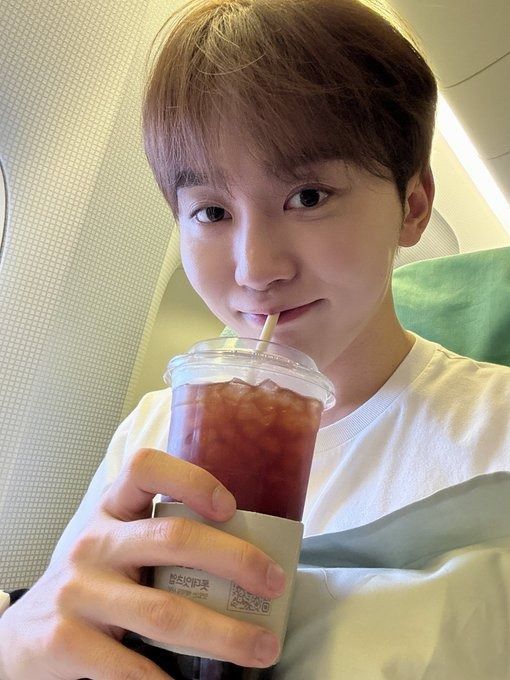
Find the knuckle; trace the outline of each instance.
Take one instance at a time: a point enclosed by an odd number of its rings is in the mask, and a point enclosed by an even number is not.
[[[85,532],[79,536],[72,547],[69,552],[69,559],[70,563],[75,565],[88,559],[96,553],[96,538],[91,533]]]
[[[81,588],[80,587],[80,580],[72,574],[60,583],[57,591],[55,595],[55,604],[58,611],[62,612],[70,609],[73,603],[79,600]]]
[[[243,570],[252,571],[257,568],[257,566],[260,562],[257,549],[245,541],[241,541],[237,549],[236,559],[240,569]]]
[[[166,633],[181,629],[183,624],[183,607],[177,602],[178,598],[169,598],[157,596],[152,598],[147,602],[144,614],[148,625],[158,634],[162,633]]]
[[[127,467],[128,472],[131,473],[135,472],[141,469],[150,469],[154,464],[155,454],[155,450],[148,448],[139,448],[134,454],[128,464]]]
[[[203,482],[202,475],[206,471],[194,464],[187,461],[182,461],[183,465],[180,466],[181,483],[183,488],[194,489]]]
[[[195,526],[191,521],[183,518],[172,518],[170,522],[160,525],[163,535],[162,537],[167,546],[172,550],[177,552],[181,552],[186,549],[193,540],[195,532]]]

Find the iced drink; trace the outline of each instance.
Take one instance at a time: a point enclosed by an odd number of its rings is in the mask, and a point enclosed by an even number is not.
[[[323,408],[322,402],[279,386],[269,378],[256,386],[235,378],[229,382],[197,385],[183,384],[174,391],[172,415],[168,447],[170,452],[177,452],[180,457],[208,470],[232,492],[236,499],[238,509],[252,511],[300,521],[302,516],[313,450]]]
[[[170,453],[206,469],[223,483],[234,495],[239,509],[300,521],[302,516],[314,446],[322,412],[334,402],[333,385],[319,371],[311,359],[296,349],[268,342],[263,345],[252,339],[218,338],[195,345],[188,354],[177,357],[170,362],[167,378],[172,385],[172,410],[168,444]],[[155,650],[148,655],[176,680],[270,680],[272,669],[243,668],[231,663],[183,655],[163,650]]]

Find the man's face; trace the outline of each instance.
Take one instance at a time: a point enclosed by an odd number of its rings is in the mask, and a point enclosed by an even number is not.
[[[221,167],[226,175],[226,185],[215,189],[203,177],[177,190],[182,262],[191,284],[217,317],[243,337],[258,337],[267,315],[280,311],[280,318],[272,339],[307,352],[323,371],[339,358],[352,343],[363,340],[378,325],[383,324],[392,313],[390,286],[393,260],[403,216],[402,207],[394,184],[340,161],[325,161],[309,167],[306,178],[298,181],[284,181],[271,175],[242,148],[231,143],[223,146]]]

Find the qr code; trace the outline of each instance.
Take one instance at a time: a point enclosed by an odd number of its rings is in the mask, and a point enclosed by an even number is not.
[[[228,610],[261,615],[269,615],[271,611],[271,601],[258,596],[254,595],[232,582],[230,590],[229,600],[227,608]]]

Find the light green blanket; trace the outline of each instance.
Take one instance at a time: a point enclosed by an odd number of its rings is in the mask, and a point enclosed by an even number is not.
[[[509,680],[510,670],[510,473],[500,472],[474,478],[462,484],[446,489],[360,528],[305,539],[284,651],[277,675],[278,680]]]

